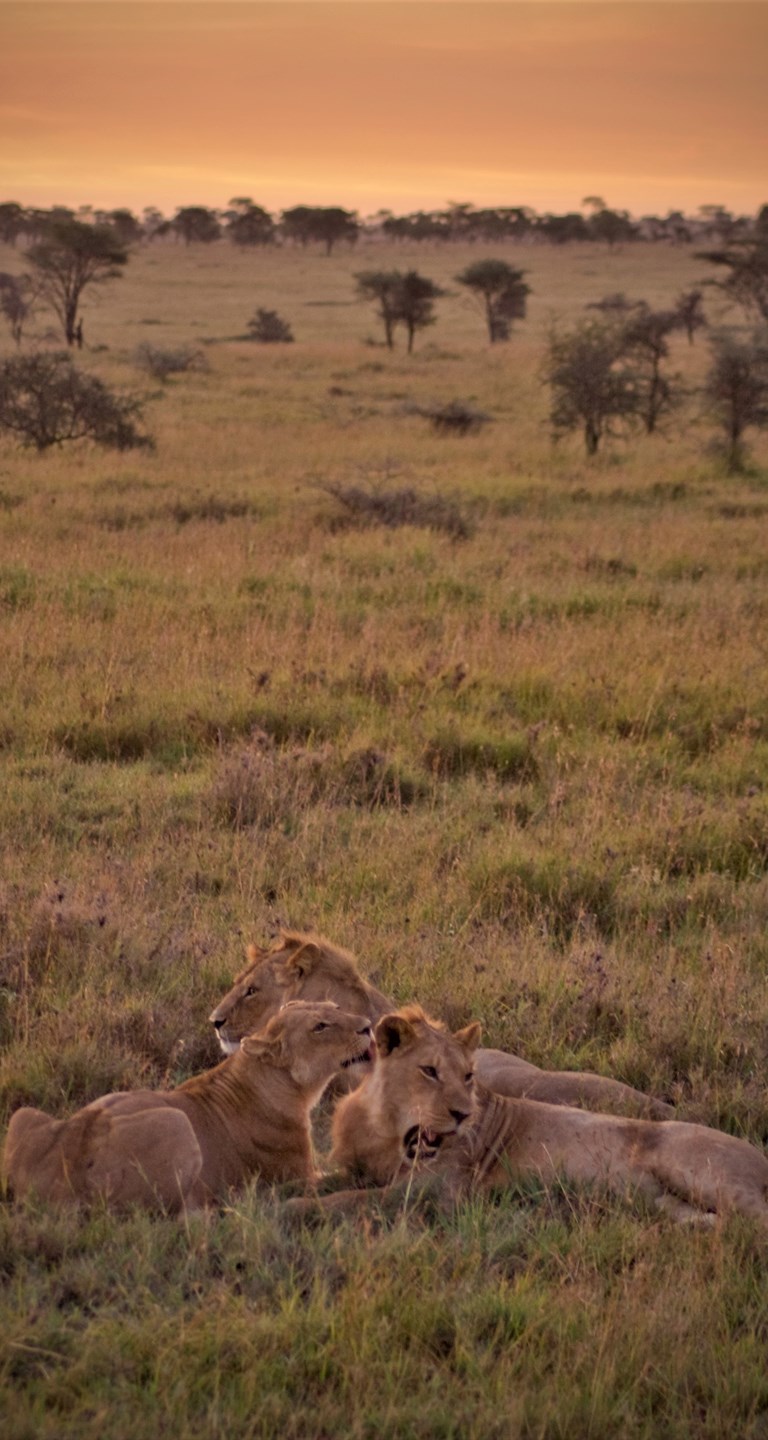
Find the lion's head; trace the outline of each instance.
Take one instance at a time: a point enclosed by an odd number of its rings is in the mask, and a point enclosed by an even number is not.
[[[383,1016],[375,1028],[376,1056],[373,1072],[365,1078],[359,1090],[339,1104],[333,1121],[333,1157],[336,1163],[366,1174],[384,1184],[404,1165],[433,1159],[448,1139],[461,1133],[472,1115],[474,1106],[474,1058],[482,1029],[476,1021],[452,1035],[438,1022],[431,1020],[417,1004]]]
[[[262,1027],[289,1000],[319,1001],[332,1000],[345,1011],[375,1020],[389,1008],[390,1001],[363,979],[352,956],[319,936],[294,932],[284,932],[270,949],[262,949],[254,945],[247,947],[249,963],[210,1016],[225,1054],[234,1053],[243,1037]]]
[[[343,1010],[331,1001],[315,1002],[289,1001],[258,1032],[244,1037],[240,1050],[243,1066],[254,1060],[264,1061],[278,1070],[286,1070],[297,1087],[308,1095],[317,1096],[337,1072],[345,1070],[363,1070],[373,1062],[375,1050],[371,1026],[367,1018]]]

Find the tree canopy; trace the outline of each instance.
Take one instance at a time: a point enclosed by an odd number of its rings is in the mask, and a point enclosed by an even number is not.
[[[480,301],[483,307],[490,343],[508,339],[512,323],[516,319],[524,318],[530,288],[524,279],[524,271],[514,268],[503,260],[489,259],[475,262],[467,267],[455,277],[457,282],[472,291]]]
[[[128,259],[127,249],[110,226],[85,224],[74,219],[51,220],[45,227],[41,239],[30,247],[28,258],[36,273],[39,293],[51,306],[59,318],[67,344],[71,346],[75,343],[79,306],[83,292],[88,286],[101,284],[120,275]]]

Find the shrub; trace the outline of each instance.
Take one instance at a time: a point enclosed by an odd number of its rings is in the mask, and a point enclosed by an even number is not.
[[[290,325],[275,311],[260,307],[248,324],[251,339],[259,343],[267,344],[272,343],[292,343],[294,338]]]
[[[190,346],[184,346],[177,349],[165,349],[143,342],[134,353],[134,363],[153,378],[163,383],[173,374],[207,369],[207,362],[202,353]]]
[[[17,436],[23,445],[36,447],[40,452],[54,445],[81,439],[90,439],[99,444],[120,450],[141,447],[154,448],[152,439],[138,430],[135,422],[141,419],[141,406],[137,400],[117,395],[97,378],[78,370],[66,352],[40,353],[24,356],[15,356],[0,363],[0,431],[7,431]]]
[[[381,525],[392,529],[409,524],[447,533],[453,539],[468,539],[472,532],[472,525],[456,500],[436,493],[429,495],[420,492],[409,486],[399,487],[377,487],[327,482],[318,487],[339,502],[346,514],[347,520],[365,525]]]
[[[417,413],[429,419],[434,430],[439,434],[464,436],[470,433],[476,433],[492,421],[490,416],[462,401],[454,401],[442,406],[418,407]]]

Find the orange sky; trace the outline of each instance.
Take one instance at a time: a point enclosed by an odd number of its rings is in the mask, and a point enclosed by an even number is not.
[[[768,198],[768,5],[752,0],[605,0],[491,0],[277,0],[259,4],[248,0],[0,0],[0,196],[27,204],[159,205],[165,211],[185,202],[222,206],[234,195],[249,195],[272,210],[294,203],[342,204],[368,213],[383,205],[399,210],[440,205],[449,199],[566,210],[594,192],[636,214],[719,202],[738,211],[753,211]]]

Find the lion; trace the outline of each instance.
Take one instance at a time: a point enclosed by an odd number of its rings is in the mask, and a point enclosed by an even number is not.
[[[676,1219],[712,1221],[715,1214],[739,1213],[768,1225],[768,1158],[750,1143],[698,1124],[670,1121],[661,1126],[646,1120],[596,1114],[574,1108],[496,1095],[476,1081],[475,1070],[481,1029],[476,1022],[452,1035],[415,1004],[383,1017],[375,1027],[376,1061],[357,1089],[339,1102],[333,1120],[331,1162],[362,1183],[385,1188],[418,1174],[437,1177],[450,1199],[469,1193],[493,1191],[529,1175],[548,1183],[560,1176],[575,1182],[596,1182],[620,1193],[638,1192]],[[318,1202],[326,1208],[355,1208],[365,1200],[366,1191],[352,1190],[325,1197]]]
[[[392,1001],[361,977],[354,957],[319,935],[285,930],[271,948],[248,946],[248,964],[209,1017],[225,1055],[233,1052],[247,1034],[264,1023],[286,999],[332,999],[347,1010],[369,1016],[374,1022],[392,1010]],[[479,1078],[489,1089],[504,1095],[629,1114],[663,1121],[675,1114],[672,1106],[616,1080],[588,1072],[546,1072],[514,1054],[489,1048],[479,1051],[476,1068]]]
[[[11,1118],[2,1159],[6,1182],[16,1199],[33,1193],[50,1202],[87,1202],[100,1199],[117,1210],[135,1204],[173,1214],[208,1206],[257,1175],[266,1182],[315,1179],[309,1112],[336,1071],[370,1064],[374,1052],[369,1019],[342,1010],[332,1002],[312,1003],[298,1001],[286,1004],[262,1030],[245,1038],[238,1051],[215,1067],[167,1092],[118,1092],[99,1098],[65,1120],[56,1120],[37,1108],[21,1107]]]

